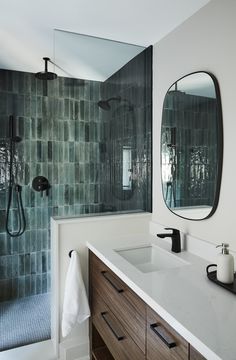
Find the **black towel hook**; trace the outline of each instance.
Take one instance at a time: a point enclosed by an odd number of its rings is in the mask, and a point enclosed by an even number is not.
[[[72,252],[75,250],[70,250],[69,254],[68,254],[71,259]]]

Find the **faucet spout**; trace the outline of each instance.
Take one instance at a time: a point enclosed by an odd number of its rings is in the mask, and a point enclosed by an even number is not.
[[[172,230],[172,233],[165,233],[157,234],[158,237],[163,238],[170,237],[172,240],[172,244],[171,251],[177,253],[181,252],[181,245],[180,234],[179,230],[172,228],[165,228],[165,230]]]
[[[162,234],[157,234],[158,237],[162,238],[171,237],[172,235],[173,234],[165,233],[160,233]]]

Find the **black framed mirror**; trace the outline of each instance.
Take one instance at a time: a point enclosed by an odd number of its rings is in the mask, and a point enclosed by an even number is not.
[[[185,76],[176,81],[168,90],[165,96],[162,115],[161,140],[161,163],[162,185],[163,197],[166,205],[174,214],[187,219],[196,220],[200,220],[208,218],[215,212],[218,203],[221,179],[223,152],[223,135],[222,114],[220,94],[218,83],[215,77],[210,73],[199,71]]]

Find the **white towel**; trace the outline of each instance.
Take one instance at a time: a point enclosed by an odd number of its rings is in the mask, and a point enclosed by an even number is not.
[[[86,292],[84,284],[82,277],[79,256],[77,251],[72,251],[71,256],[70,262],[66,278],[64,300],[63,306],[62,321],[62,336],[65,337],[69,334],[76,323],[81,323],[85,320],[90,316],[90,310],[89,306]]]

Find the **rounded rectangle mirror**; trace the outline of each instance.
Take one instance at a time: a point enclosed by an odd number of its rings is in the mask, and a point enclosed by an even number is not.
[[[208,218],[215,212],[218,202],[220,187],[222,166],[223,150],[223,137],[222,114],[219,87],[216,78],[208,72],[197,72],[185,76],[174,83],[167,92],[164,100],[162,116],[161,141],[161,163],[162,185],[163,198],[167,207],[175,214],[186,219],[199,220]]]

